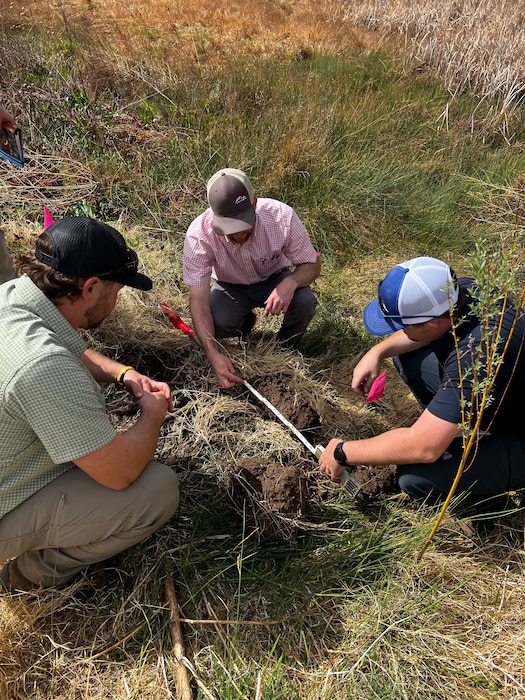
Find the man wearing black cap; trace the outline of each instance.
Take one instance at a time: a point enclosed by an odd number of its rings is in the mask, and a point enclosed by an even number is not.
[[[76,329],[96,328],[113,310],[119,290],[125,285],[141,290],[150,290],[153,282],[138,271],[138,258],[116,229],[86,217],[68,217],[54,223],[37,239],[34,257],[21,256],[16,268],[21,276],[0,286],[0,503],[0,561],[10,560],[0,572],[0,582],[5,590],[12,591],[64,585],[89,565],[99,562],[146,538],[171,517],[178,505],[178,484],[176,474],[167,466],[153,461],[159,432],[170,404],[170,388],[90,349]],[[141,409],[137,422],[125,432],[117,433],[107,415],[99,384],[116,382],[136,397]]]
[[[463,505],[471,509],[486,512],[497,510],[506,500],[494,498],[510,491],[525,488],[525,442],[523,438],[522,394],[525,383],[525,318],[516,318],[516,310],[512,303],[502,301],[485,330],[476,314],[476,291],[473,279],[457,279],[446,262],[427,257],[418,257],[395,266],[379,284],[377,297],[364,309],[364,324],[371,334],[388,337],[366,353],[354,370],[352,387],[359,395],[366,395],[379,374],[382,360],[392,357],[396,368],[421,405],[423,412],[411,427],[394,429],[369,439],[349,440],[333,439],[319,460],[321,470],[337,481],[346,465],[397,465],[398,485],[413,498],[436,502],[449,492],[462,456],[461,428],[468,431],[476,423],[477,392],[487,376],[484,342],[495,342],[504,358],[496,376],[489,405],[483,413],[477,439],[456,492],[466,492]],[[472,419],[465,425],[465,416],[470,413]]]
[[[301,220],[290,206],[270,198],[257,198],[247,174],[235,168],[224,168],[213,175],[207,183],[207,196],[210,207],[192,222],[186,234],[183,257],[184,282],[190,287],[190,309],[195,330],[214,369],[221,387],[229,388],[242,380],[235,371],[229,358],[220,352],[216,339],[248,334],[255,323],[254,308],[263,308],[266,315],[283,315],[283,321],[277,336],[282,345],[296,347],[315,313],[317,301],[309,286],[320,273],[320,259]],[[214,283],[210,293],[210,279]]]

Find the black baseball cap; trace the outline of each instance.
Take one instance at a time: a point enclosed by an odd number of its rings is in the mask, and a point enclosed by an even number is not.
[[[152,290],[153,283],[150,278],[138,272],[138,257],[135,251],[128,247],[124,238],[115,228],[88,217],[78,217],[70,216],[57,221],[48,227],[45,232],[51,242],[51,251],[49,255],[36,247],[35,254],[36,259],[51,268],[68,275],[81,278],[96,277],[105,280],[112,281],[144,291]]]

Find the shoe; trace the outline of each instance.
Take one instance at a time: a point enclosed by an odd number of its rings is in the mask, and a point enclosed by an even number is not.
[[[0,592],[8,593],[27,592],[39,590],[43,590],[45,587],[32,582],[23,575],[20,571],[17,564],[16,559],[6,563],[0,571]],[[81,582],[88,585],[86,587],[91,590],[97,590],[103,588],[106,583],[106,578],[103,561],[92,565],[81,571],[70,579],[55,586],[49,587],[58,589],[63,588],[71,584]]]
[[[244,317],[240,327],[239,332],[242,338],[242,339],[246,340],[252,331],[256,321],[256,315],[254,311],[251,311]]]
[[[5,593],[28,592],[36,590],[40,588],[40,586],[26,578],[20,571],[17,564],[16,559],[14,559],[3,566],[3,567],[0,571],[0,585]]]

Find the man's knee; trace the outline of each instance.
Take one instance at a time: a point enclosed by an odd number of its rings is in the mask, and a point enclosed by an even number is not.
[[[241,321],[241,319],[230,316],[227,318],[222,318],[215,314],[213,315],[214,329],[214,334],[216,339],[231,338],[238,334]]]
[[[404,468],[398,467],[397,474],[397,478],[400,489],[415,500],[422,501],[429,503],[437,503],[443,498],[443,492],[437,488],[436,484],[428,478],[419,474],[414,473]]]
[[[178,508],[180,499],[178,478],[176,473],[168,466],[162,463],[151,461],[143,474],[145,478],[144,483],[144,497],[152,509],[152,519],[160,526],[172,517]]]
[[[291,305],[297,315],[309,321],[314,317],[318,301],[310,287],[303,287],[296,290]]]

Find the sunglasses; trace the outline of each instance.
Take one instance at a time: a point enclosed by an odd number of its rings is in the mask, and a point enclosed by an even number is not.
[[[126,248],[126,261],[117,267],[101,272],[93,272],[74,275],[84,277],[88,276],[93,277],[98,277],[102,279],[109,278],[115,274],[130,273],[136,274],[138,271],[138,257],[136,252],[130,248]],[[60,271],[57,261],[54,257],[36,248],[35,253],[35,258],[39,261],[48,266]]]
[[[117,267],[99,274],[94,274],[91,276],[96,276],[102,278],[114,275],[116,274],[129,272],[135,274],[138,272],[138,255],[133,249],[127,248],[126,250],[127,260],[121,265]]]
[[[426,318],[424,319],[440,318],[443,314],[435,315],[429,314],[409,315],[391,314],[381,296],[381,287],[383,280],[378,283],[377,292],[377,297],[379,306],[382,314],[385,319],[388,319],[400,321],[403,319],[419,319]],[[454,291],[458,291],[458,287],[457,278],[455,273],[451,268],[452,283],[451,287]],[[404,325],[411,325],[409,324],[401,324]]]

